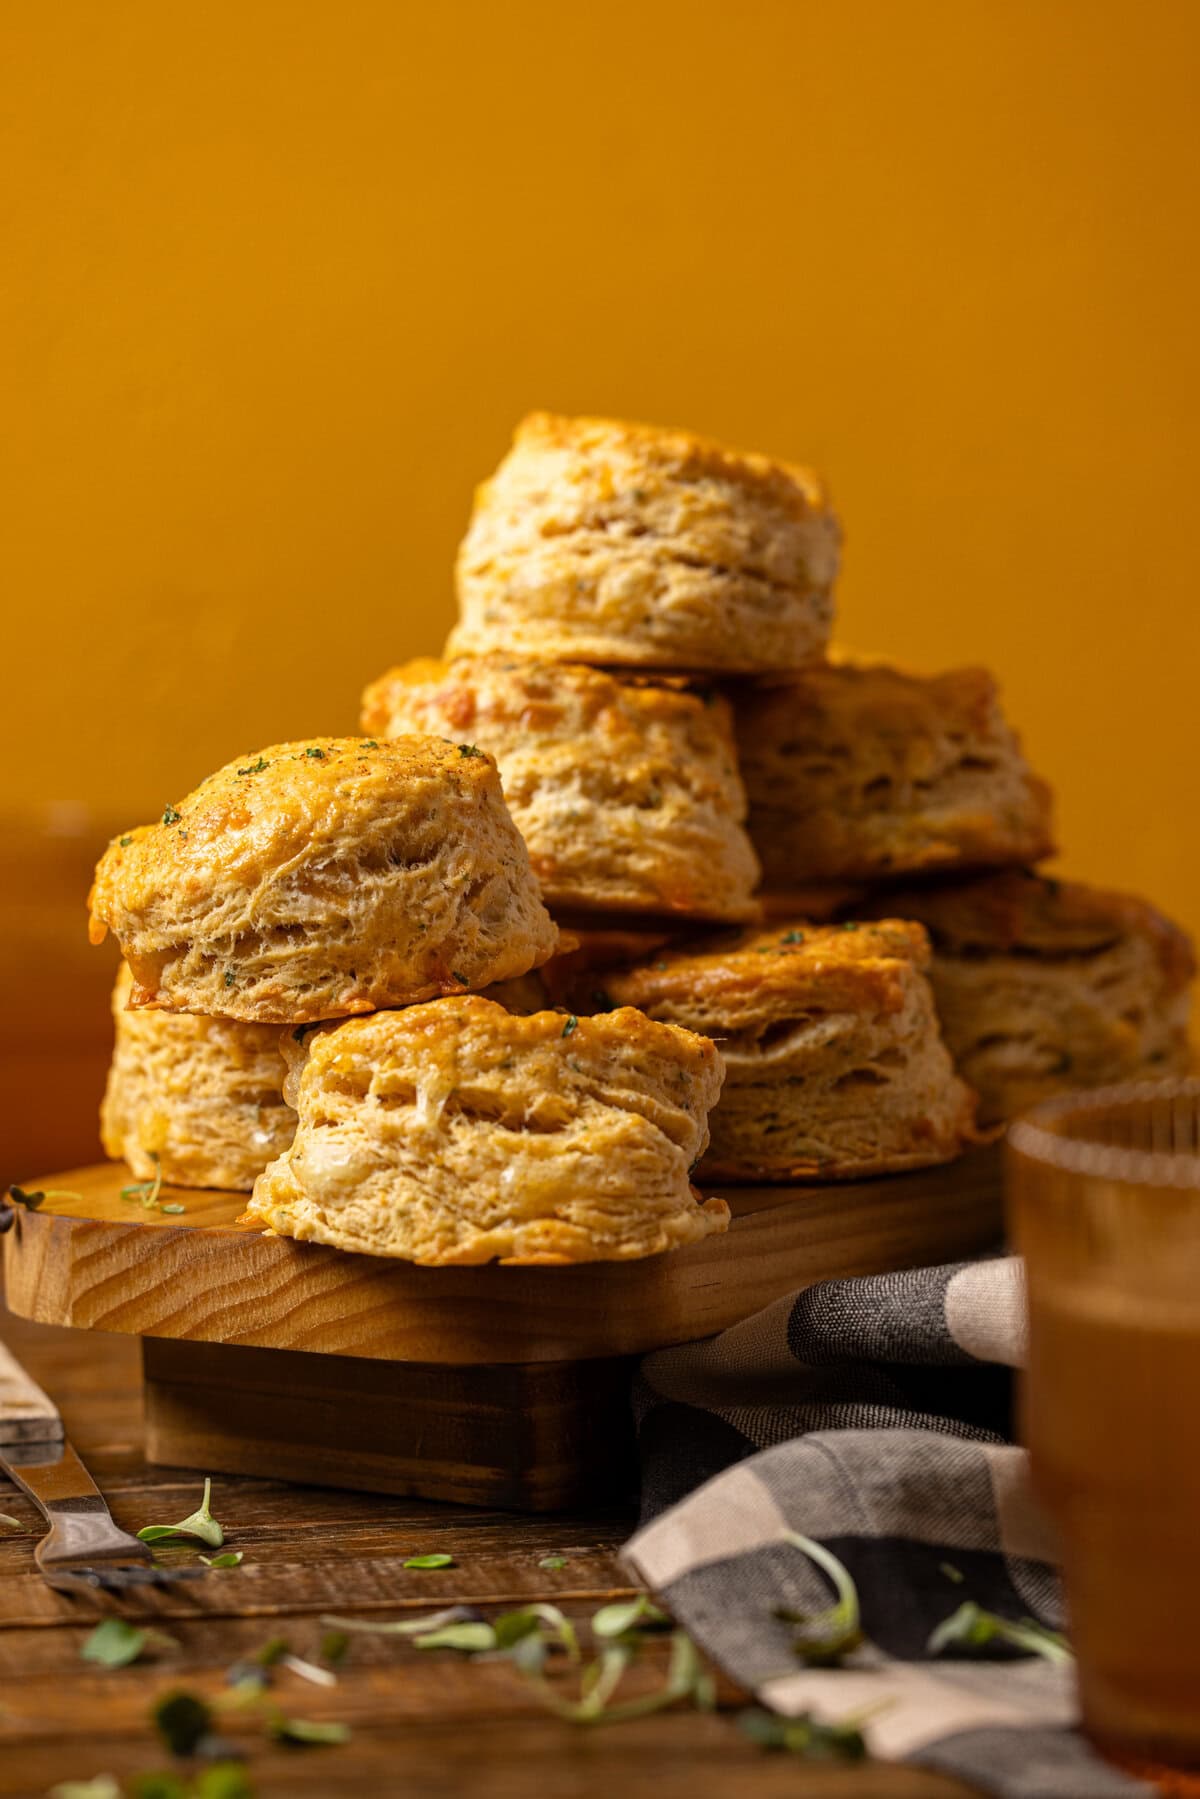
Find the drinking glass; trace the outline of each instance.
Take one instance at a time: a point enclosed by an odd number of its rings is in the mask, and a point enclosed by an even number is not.
[[[1061,1535],[1064,1582],[1084,1727],[1103,1750],[1186,1768],[1200,1767],[1200,1078],[1114,1087],[1054,1099],[1011,1127],[1008,1154],[1010,1224],[1027,1268],[1030,1342],[1020,1410],[1035,1486]]]

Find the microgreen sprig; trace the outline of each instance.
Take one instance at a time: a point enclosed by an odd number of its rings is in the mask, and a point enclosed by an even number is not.
[[[842,1563],[817,1541],[790,1531],[785,1539],[799,1549],[825,1573],[835,1588],[838,1603],[819,1614],[805,1614],[786,1607],[777,1607],[774,1614],[777,1618],[803,1626],[794,1639],[793,1646],[796,1656],[811,1666],[833,1666],[863,1643],[858,1593],[854,1581]]]
[[[934,1657],[948,1650],[968,1655],[1001,1644],[1061,1665],[1075,1660],[1066,1638],[1030,1619],[1014,1622],[987,1611],[972,1601],[966,1601],[933,1630],[927,1642],[927,1652]]]
[[[225,1541],[223,1529],[210,1511],[211,1477],[205,1477],[203,1497],[199,1508],[179,1523],[170,1525],[149,1525],[139,1530],[137,1535],[143,1542],[157,1542],[176,1537],[188,1537],[198,1539],[211,1547],[220,1548]]]

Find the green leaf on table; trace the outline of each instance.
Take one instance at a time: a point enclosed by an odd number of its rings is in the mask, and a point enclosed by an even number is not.
[[[234,1568],[242,1563],[244,1552],[227,1551],[214,1557],[210,1558],[201,1554],[198,1559],[207,1566],[217,1570]]]
[[[538,1561],[538,1567],[543,1570],[556,1571],[564,1568],[567,1564],[567,1558],[561,1555],[549,1555]]]
[[[281,1657],[279,1665],[313,1684],[325,1687],[335,1687],[338,1683],[337,1676],[330,1670],[289,1653]]]
[[[158,1542],[174,1537],[189,1537],[198,1539],[211,1547],[220,1548],[225,1540],[222,1528],[212,1515],[210,1508],[211,1488],[211,1478],[206,1476],[202,1501],[200,1507],[181,1522],[171,1525],[148,1525],[137,1532],[139,1539],[146,1542]]]
[[[833,1584],[837,1597],[835,1605],[820,1613],[805,1614],[786,1607],[776,1607],[774,1615],[782,1620],[802,1626],[793,1641],[793,1649],[798,1658],[812,1666],[834,1666],[847,1654],[861,1646],[864,1641],[861,1625],[859,1600],[855,1583],[844,1565],[817,1541],[790,1531],[785,1540],[799,1549],[822,1570]]]
[[[344,1723],[329,1721],[315,1721],[293,1718],[277,1715],[270,1720],[267,1727],[270,1735],[278,1742],[297,1747],[335,1746],[347,1742],[351,1735],[350,1728]]]
[[[222,1761],[202,1770],[195,1780],[192,1799],[254,1799],[254,1789],[244,1769],[236,1762]]]
[[[699,1698],[706,1705],[711,1693],[711,1681],[692,1642],[684,1631],[672,1633],[670,1659],[665,1679],[659,1688],[639,1698],[612,1704],[618,1686],[635,1653],[636,1644],[628,1639],[606,1642],[597,1657],[582,1670],[579,1699],[569,1701],[537,1671],[527,1673],[527,1686],[544,1708],[565,1721],[583,1725],[617,1723],[647,1716],[683,1700]]]
[[[753,1707],[738,1714],[737,1722],[744,1735],[765,1750],[786,1751],[807,1760],[822,1761],[861,1761],[867,1757],[866,1744],[858,1724],[852,1720],[829,1724],[817,1722],[808,1713],[798,1717],[783,1717]]]
[[[81,1647],[80,1654],[82,1659],[109,1668],[123,1667],[137,1660],[146,1647],[175,1647],[174,1640],[161,1631],[138,1627],[119,1617],[109,1617],[97,1624]]]
[[[1013,1622],[985,1610],[972,1601],[966,1601],[931,1633],[927,1643],[927,1652],[933,1657],[949,1651],[970,1655],[980,1650],[1004,1646],[1060,1664],[1072,1662],[1074,1657],[1066,1638],[1031,1619]]]
[[[43,1191],[27,1191],[16,1185],[12,1185],[9,1190],[9,1197],[16,1203],[24,1206],[31,1211],[35,1211],[40,1208],[48,1195]]]
[[[495,1630],[492,1625],[485,1622],[468,1622],[446,1625],[440,1628],[414,1637],[415,1646],[421,1650],[449,1649],[466,1654],[474,1654],[493,1649],[497,1646]]]
[[[441,1569],[455,1566],[453,1555],[446,1553],[439,1552],[413,1556],[406,1559],[402,1564],[405,1569],[424,1570]]]
[[[47,1799],[122,1799],[120,1785],[112,1775],[100,1774],[88,1780],[60,1782],[49,1790]]]
[[[652,1602],[646,1594],[640,1594],[633,1599],[612,1603],[598,1609],[592,1616],[591,1627],[594,1636],[606,1639],[618,1638],[631,1631],[647,1629],[655,1630],[669,1627],[670,1621],[665,1613]]]
[[[157,1152],[148,1152],[150,1160],[155,1164],[155,1172],[152,1179],[131,1184],[120,1189],[120,1197],[124,1200],[135,1200],[148,1210],[157,1207],[162,1184],[162,1173]]]
[[[192,1791],[191,1783],[184,1780],[182,1776],[170,1770],[159,1770],[135,1776],[132,1789],[134,1799],[190,1799]]]
[[[334,1666],[339,1665],[345,1657],[349,1647],[349,1636],[342,1630],[327,1630],[321,1639],[319,1653],[322,1659]]]
[[[182,1204],[176,1203],[161,1204],[160,1210],[165,1214],[171,1214],[175,1215],[184,1214],[186,1209]]]
[[[19,1530],[23,1530],[25,1528],[17,1518],[5,1513],[0,1513],[0,1526],[8,1527]]]
[[[196,1694],[177,1689],[163,1697],[152,1709],[151,1717],[157,1731],[170,1752],[181,1757],[191,1755],[200,1741],[212,1733],[213,1717],[208,1704]]]
[[[494,1629],[497,1649],[508,1650],[536,1635],[548,1645],[557,1643],[564,1649],[570,1661],[576,1663],[581,1659],[575,1628],[558,1607],[544,1602],[534,1602],[526,1606],[501,1615],[495,1620]]]
[[[319,1622],[325,1627],[344,1632],[388,1636],[414,1637],[437,1630],[448,1624],[479,1621],[479,1614],[472,1608],[460,1605],[455,1605],[432,1613],[396,1621],[380,1621],[332,1615],[321,1615]]]
[[[274,1665],[290,1652],[290,1645],[287,1638],[278,1635],[269,1639],[257,1653],[254,1659],[259,1666],[266,1668]]]

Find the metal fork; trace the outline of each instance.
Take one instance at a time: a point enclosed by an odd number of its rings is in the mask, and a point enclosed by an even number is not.
[[[162,1585],[182,1579],[204,1578],[205,1568],[164,1569],[153,1566],[150,1546],[116,1527],[105,1501],[65,1436],[61,1416],[47,1395],[36,1385],[4,1345],[0,1343],[0,1466],[38,1506],[50,1528],[35,1549],[35,1559],[45,1581],[56,1590],[76,1593],[90,1588],[114,1591],[137,1585]]]

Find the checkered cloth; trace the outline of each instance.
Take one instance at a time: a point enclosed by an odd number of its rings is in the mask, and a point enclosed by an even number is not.
[[[831,1722],[870,1711],[864,1734],[871,1753],[936,1769],[1004,1799],[1134,1799],[1155,1790],[1102,1762],[1078,1732],[1071,1668],[1009,1651],[988,1659],[928,1655],[929,1634],[967,1599],[1014,1622],[1030,1617],[1056,1631],[1064,1626],[1053,1541],[1029,1494],[1024,1453],[1010,1443],[1011,1369],[1023,1362],[1025,1318],[1021,1265],[1014,1258],[815,1285],[708,1341],[653,1353],[642,1364],[636,1395],[643,1478],[643,1525],[623,1552],[630,1566],[719,1666],[773,1711]],[[831,1585],[789,1534],[817,1539],[844,1564],[857,1585],[867,1643],[836,1669],[807,1668],[794,1654],[795,1626],[774,1616],[780,1606],[809,1616],[830,1608]]]

